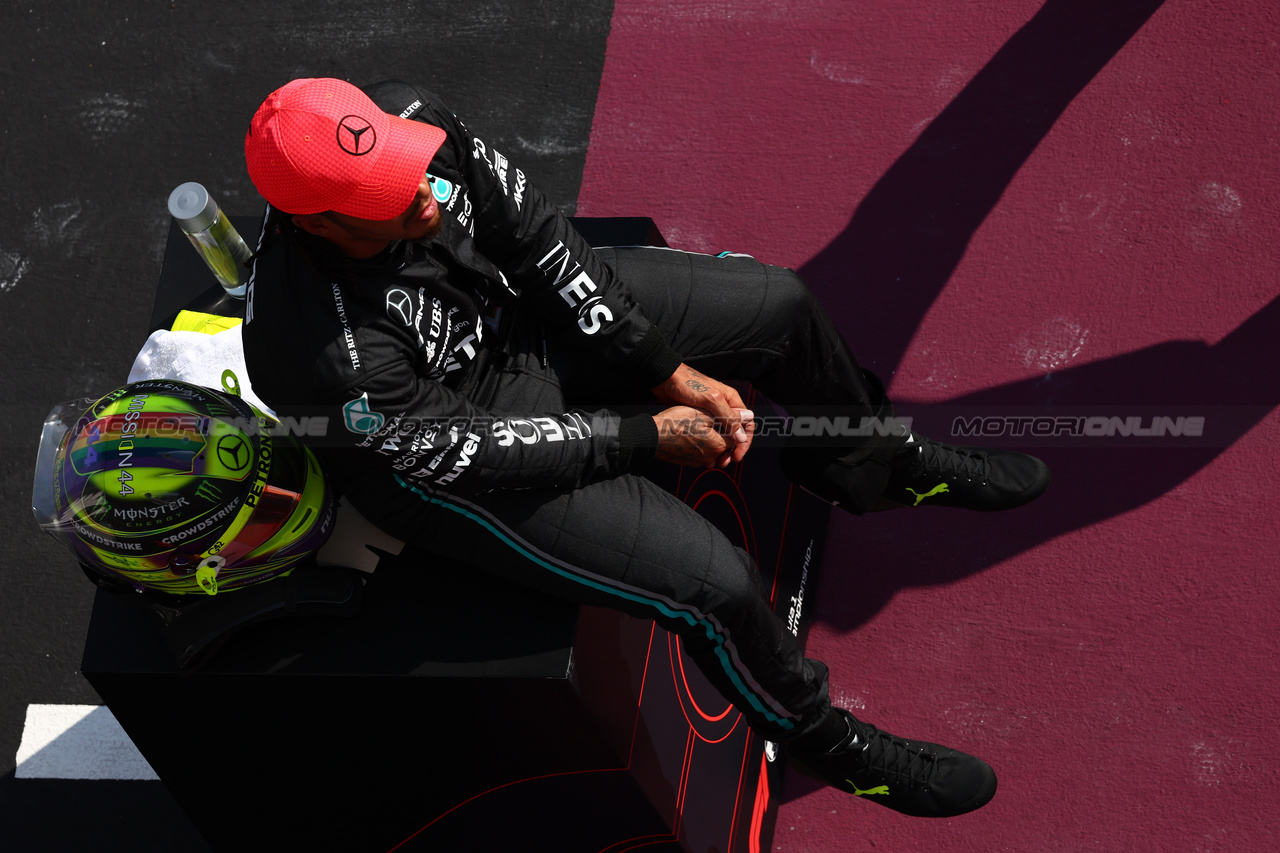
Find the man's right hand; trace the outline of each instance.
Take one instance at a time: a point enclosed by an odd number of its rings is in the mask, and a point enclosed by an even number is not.
[[[754,416],[746,409],[737,389],[713,379],[682,363],[669,378],[652,389],[654,395],[674,408],[691,407],[713,415],[714,423],[726,439],[726,448],[721,456],[709,464],[724,468],[731,462],[739,462],[749,450],[754,430],[750,422]]]
[[[666,462],[695,467],[726,467],[733,459],[735,446],[729,444],[717,428],[716,420],[705,411],[687,406],[674,406],[663,411],[654,416],[659,436],[656,458]],[[736,411],[747,433],[755,431],[751,411],[741,409]]]

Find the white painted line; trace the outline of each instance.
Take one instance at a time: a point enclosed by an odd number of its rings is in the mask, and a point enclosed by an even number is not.
[[[159,780],[157,776],[107,707],[90,705],[29,704],[22,737],[16,758],[15,778],[143,780]]]

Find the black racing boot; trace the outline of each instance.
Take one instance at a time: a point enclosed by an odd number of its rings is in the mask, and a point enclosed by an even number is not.
[[[997,785],[995,773],[989,765],[980,759],[936,744],[899,738],[860,721],[843,709],[833,708],[832,712],[845,716],[849,732],[836,746],[826,751],[805,750],[791,744],[788,755],[791,765],[805,775],[860,798],[883,805],[907,815],[925,817],[950,817],[976,810],[993,799]]]
[[[893,509],[938,506],[984,511],[1008,510],[1030,502],[1045,491],[1051,478],[1047,467],[1040,459],[1014,451],[945,445],[912,432],[887,461],[861,450],[839,457],[830,449],[784,448],[779,458],[785,475],[807,491],[829,503],[856,514]]]
[[[887,487],[871,511],[924,506],[941,506],[983,511],[996,511],[1010,509],[1029,503],[1045,491],[1051,478],[1047,466],[1037,458],[1014,451],[945,445],[912,432],[894,457]]]

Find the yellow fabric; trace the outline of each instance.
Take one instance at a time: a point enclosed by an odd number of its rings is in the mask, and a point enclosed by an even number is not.
[[[216,334],[236,326],[242,323],[241,318],[221,316],[184,310],[179,312],[172,327],[171,331],[189,331],[210,334]]]

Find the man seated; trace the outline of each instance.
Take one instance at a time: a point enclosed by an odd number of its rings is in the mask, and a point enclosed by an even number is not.
[[[787,745],[792,764],[816,779],[908,814],[946,817],[979,808],[995,795],[996,777],[987,763],[961,752],[888,734],[830,704],[825,665],[807,658],[771,609],[753,560],[692,509],[641,475],[651,461],[722,467],[741,461],[753,444],[754,418],[728,380],[746,380],[791,414],[849,418],[849,424],[892,424],[893,413],[880,382],[860,368],[828,317],[795,273],[741,256],[718,257],[643,247],[591,249],[520,169],[486,139],[476,136],[433,94],[395,80],[361,89],[334,79],[299,79],[272,93],[255,113],[244,144],[249,174],[269,204],[246,304],[245,357],[255,391],[282,416],[328,415],[328,436],[308,439],[340,492],[377,526],[435,556],[452,572],[465,565],[564,597],[652,619],[681,637],[686,651],[761,736]],[[869,429],[862,436],[789,440],[780,457],[785,473],[796,483],[851,513],[931,505],[1000,511],[1034,500],[1049,484],[1046,466],[1025,454],[944,446],[904,429]]]

